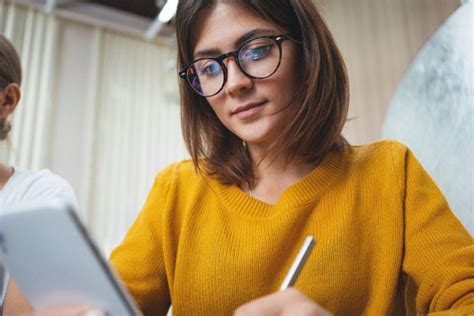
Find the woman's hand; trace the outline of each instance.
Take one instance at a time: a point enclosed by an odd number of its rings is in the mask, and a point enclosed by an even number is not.
[[[295,288],[289,288],[289,289],[259,298],[238,308],[234,313],[234,316],[291,316],[289,315],[296,316],[327,316],[331,314]]]

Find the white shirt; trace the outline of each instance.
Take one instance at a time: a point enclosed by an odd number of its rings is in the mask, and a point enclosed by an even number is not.
[[[78,203],[73,190],[69,183],[59,176],[46,169],[36,171],[32,171],[15,167],[12,175],[0,192],[0,214],[6,211],[26,203],[30,204],[36,202],[46,202],[51,199],[60,199],[72,205],[77,210]],[[0,263],[0,307],[3,305],[3,301],[8,280],[8,275],[4,272],[3,267]]]
[[[77,201],[73,190],[69,183],[59,176],[46,169],[35,171],[27,170],[15,167],[12,175],[0,192],[0,213],[8,209],[14,208],[24,203],[39,202],[44,202],[51,199],[63,199],[77,208]]]

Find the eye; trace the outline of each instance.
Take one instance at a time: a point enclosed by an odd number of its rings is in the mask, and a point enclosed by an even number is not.
[[[257,61],[265,58],[270,55],[273,45],[274,44],[266,44],[248,48],[245,48],[241,53],[241,57],[246,60],[249,61]]]
[[[220,74],[222,70],[220,66],[217,62],[213,61],[210,61],[201,66],[199,71],[200,75],[211,77],[216,76]]]

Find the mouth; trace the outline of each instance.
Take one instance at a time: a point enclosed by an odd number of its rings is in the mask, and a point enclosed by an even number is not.
[[[251,103],[241,106],[237,107],[236,109],[232,111],[232,115],[236,115],[238,118],[242,119],[246,119],[251,117],[258,113],[263,107],[267,102],[266,100],[261,102],[255,103]]]

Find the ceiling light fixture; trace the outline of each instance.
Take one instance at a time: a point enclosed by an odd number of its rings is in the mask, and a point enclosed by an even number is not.
[[[177,10],[178,0],[168,0],[164,5],[160,12],[150,26],[145,35],[146,39],[153,39],[157,34],[160,30],[164,24],[168,23],[175,15]],[[158,0],[157,3],[158,5]]]
[[[178,2],[178,0],[168,0],[159,14],[158,19],[159,17],[159,21],[163,23],[167,23],[175,16],[177,8]]]

